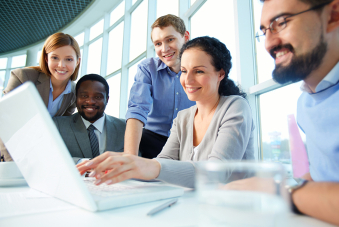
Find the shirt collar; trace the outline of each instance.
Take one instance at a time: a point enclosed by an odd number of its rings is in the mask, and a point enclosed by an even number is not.
[[[71,93],[71,80],[68,80],[68,82],[65,88],[65,90],[60,94],[62,95],[63,94],[67,94]],[[52,93],[53,91],[53,87],[51,82],[51,78],[50,81],[50,89]]]
[[[181,71],[180,71],[177,73],[173,72],[166,64],[159,59],[159,57],[157,57],[158,62],[157,65],[157,71],[159,71],[165,69],[166,69],[169,75],[172,76],[181,75]]]
[[[81,118],[83,122],[85,124],[86,130],[92,123],[94,127],[95,126],[96,129],[101,133],[103,132],[105,121],[105,112],[102,117],[97,120],[93,123],[90,122],[86,120],[81,116]]]
[[[334,85],[334,84],[338,83],[339,79],[339,61],[332,69],[319,83],[316,87],[314,92],[318,92],[323,90],[329,87]],[[313,93],[311,89],[309,87],[304,81],[301,85],[300,89],[305,92],[312,93]]]
[[[157,63],[157,71],[167,68],[169,67],[165,64],[165,63],[161,61],[159,57],[156,58],[158,62]]]

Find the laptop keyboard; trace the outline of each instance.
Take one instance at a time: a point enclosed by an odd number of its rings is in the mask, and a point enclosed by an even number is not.
[[[94,184],[95,178],[85,178],[84,181],[91,194],[103,197],[110,197],[115,196],[128,195],[140,193],[145,192],[149,192],[149,186],[143,185],[145,184],[139,185],[131,185],[117,184],[107,185],[104,183],[98,186]]]

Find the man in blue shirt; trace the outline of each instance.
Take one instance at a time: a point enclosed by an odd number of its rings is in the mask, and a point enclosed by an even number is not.
[[[302,177],[309,181],[302,180],[303,183],[291,190],[291,195],[296,211],[339,225],[339,120],[339,107],[338,103],[339,97],[339,0],[262,0],[263,5],[260,29],[265,37],[265,47],[274,59],[276,65],[273,75],[274,80],[280,83],[303,81],[302,88],[303,92],[298,101],[297,122],[305,133],[311,172]]]
[[[130,92],[130,98],[128,104],[128,110],[126,116],[127,123],[125,135],[125,139],[124,152],[131,154],[138,155],[138,149],[142,157],[153,158],[159,154],[167,140],[173,120],[177,115],[178,111],[191,107],[195,102],[189,101],[180,83],[180,74],[181,76],[179,53],[181,48],[189,39],[189,34],[185,27],[183,20],[176,16],[168,14],[159,18],[153,23],[151,37],[158,57],[154,58],[148,58],[139,64],[135,77],[135,81]]]

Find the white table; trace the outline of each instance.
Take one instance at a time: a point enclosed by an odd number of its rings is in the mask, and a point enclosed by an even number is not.
[[[16,216],[0,219],[0,226],[3,227],[16,226],[35,227],[44,226],[73,227],[96,226],[102,227],[107,226],[174,226],[187,227],[198,226],[199,222],[198,211],[198,204],[195,198],[195,193],[191,191],[186,191],[185,193],[174,206],[168,208],[153,216],[148,216],[145,214],[158,205],[164,204],[165,200],[147,203],[100,212],[93,213],[80,208],[61,211],[47,212],[35,214]],[[288,227],[329,227],[334,226],[310,217],[290,214],[288,220]],[[0,187],[0,193],[19,192],[24,192],[29,190],[29,187]]]

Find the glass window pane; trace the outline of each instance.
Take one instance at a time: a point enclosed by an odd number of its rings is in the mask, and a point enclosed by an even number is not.
[[[74,38],[77,42],[80,48],[84,43],[84,32],[83,32],[81,33],[75,37]]]
[[[108,57],[107,62],[107,75],[121,68],[122,57],[123,37],[124,22],[122,22],[109,33]]]
[[[109,99],[108,103],[106,107],[105,113],[112,116],[117,117],[119,117],[120,97],[120,89],[121,79],[121,75],[120,73],[108,79],[107,81],[109,85]]]
[[[207,36],[214,37],[218,39],[225,44],[231,53],[233,65],[230,72],[229,77],[236,82],[237,80],[237,72],[235,63],[237,58],[236,55],[236,49],[234,19],[234,14],[233,1],[229,1],[209,0],[192,16],[190,20],[191,26],[191,39],[202,36]],[[216,29],[216,27],[210,25],[214,25],[217,23],[222,25],[222,29]]]
[[[265,37],[260,37],[260,42],[256,39],[255,44],[256,42],[257,65],[258,79],[258,83],[261,83],[268,80],[272,78],[272,72],[275,67],[274,59],[271,56],[266,50],[265,47]],[[260,23],[262,6],[262,2],[254,0],[253,2],[254,20],[254,32],[258,32],[260,27]]]
[[[137,65],[142,61],[146,59],[144,58],[142,59],[135,64],[129,68],[128,84],[128,94],[127,103],[129,99],[129,97],[130,91],[132,86],[134,82],[134,80],[137,70]]]
[[[110,17],[110,26],[112,25],[119,19],[124,15],[125,9],[125,1],[123,1],[111,12]]]
[[[40,58],[41,56],[42,50],[39,50],[37,54],[37,65],[39,65]]]
[[[102,33],[103,33],[104,20],[103,19],[90,28],[90,40],[91,40],[98,36]]]
[[[157,0],[157,18],[164,15],[171,14],[179,16],[178,15],[179,5],[179,1],[177,0],[170,0],[172,1],[164,0]]]
[[[138,56],[146,50],[147,32],[147,9],[148,1],[144,0],[133,12],[131,16],[131,28],[130,49],[130,54],[129,59],[132,60]]]
[[[81,69],[83,64],[82,60],[81,62],[80,60],[80,66],[77,79],[76,79],[75,83],[77,83],[77,82],[82,76],[81,72],[82,73]],[[83,49],[80,49],[81,57],[83,53]]]
[[[0,58],[0,69],[6,69],[7,65],[7,58]]]
[[[12,61],[11,68],[24,67],[26,63],[26,55],[27,54],[23,55],[12,57]]]
[[[5,76],[6,72],[5,70],[1,71],[0,72],[0,90],[2,90],[4,85],[5,80]]]
[[[272,161],[278,161],[284,163],[288,169],[292,170],[291,168],[290,143],[295,142],[297,138],[293,137],[293,142],[290,137],[288,118],[296,118],[297,101],[301,93],[302,93],[300,89],[301,82],[292,84],[276,90],[260,95],[260,117],[261,121],[262,149],[263,160]],[[304,144],[306,140],[304,133],[299,129],[298,131]]]
[[[102,45],[102,38],[99,39],[90,45],[89,44],[88,55],[87,70],[87,74],[93,73],[101,75],[100,74],[101,61]]]
[[[0,71],[0,100],[2,96],[2,92],[4,88],[5,77],[6,71]]]

